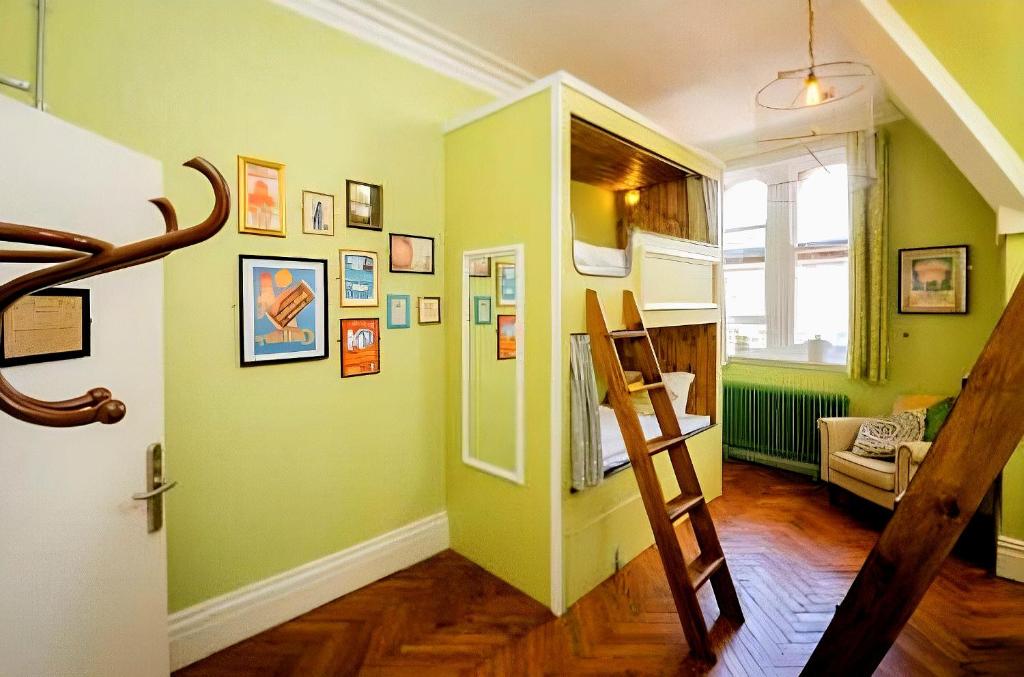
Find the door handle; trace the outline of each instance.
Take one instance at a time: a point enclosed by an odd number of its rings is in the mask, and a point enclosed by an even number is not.
[[[175,481],[165,482],[163,474],[163,446],[159,443],[153,443],[146,450],[146,491],[132,494],[132,500],[147,501],[147,528],[149,534],[160,531],[163,525],[163,494],[179,484]]]

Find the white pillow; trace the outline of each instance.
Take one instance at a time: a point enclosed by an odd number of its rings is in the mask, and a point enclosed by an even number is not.
[[[686,415],[686,408],[691,385],[695,377],[694,374],[687,372],[663,372],[662,377],[667,387],[675,396],[672,402],[677,418]]]

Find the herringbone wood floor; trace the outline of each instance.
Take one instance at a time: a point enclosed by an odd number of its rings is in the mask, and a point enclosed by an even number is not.
[[[687,650],[656,551],[651,548],[577,603],[561,619],[453,552],[447,552],[337,600],[178,672],[178,676],[301,675],[668,675],[701,673],[703,668],[687,659]],[[829,506],[824,486],[755,466],[726,464],[724,497],[710,503],[746,616],[746,623],[737,629],[719,621],[710,585],[700,595],[719,659],[711,674],[732,675],[797,674],[878,535],[878,518],[853,502],[840,507]],[[1001,580],[951,558],[878,671],[883,675],[1024,674],[1024,586]],[[689,550],[688,534],[682,533],[684,545]]]

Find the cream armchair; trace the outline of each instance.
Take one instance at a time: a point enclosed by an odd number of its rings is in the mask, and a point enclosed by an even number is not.
[[[870,419],[865,417],[819,418],[818,425],[821,443],[821,479],[891,510],[906,489],[931,447],[931,442],[912,442],[899,445],[894,460],[886,460],[859,456],[851,451],[862,423]],[[914,398],[914,406],[925,407],[942,398]],[[893,411],[900,411],[912,408],[898,402]]]

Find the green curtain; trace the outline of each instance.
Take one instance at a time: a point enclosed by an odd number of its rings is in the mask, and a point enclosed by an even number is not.
[[[888,309],[888,207],[887,140],[882,133],[859,132],[850,135],[847,144],[847,154],[850,185],[851,234],[850,251],[851,287],[851,324],[848,365],[849,377],[872,383],[882,383],[886,381],[889,356]]]

